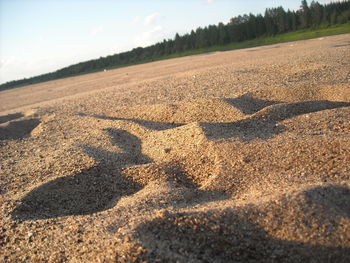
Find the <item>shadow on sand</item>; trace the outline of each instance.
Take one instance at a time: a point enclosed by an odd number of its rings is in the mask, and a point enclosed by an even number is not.
[[[17,119],[22,118],[20,117],[24,117],[25,116],[21,113],[15,113],[13,114],[9,114],[4,116],[0,116],[0,123],[2,123]]]
[[[142,153],[141,148],[141,140],[136,136],[132,134],[125,130],[119,129],[103,129],[109,135],[110,139],[112,145],[117,145],[122,152],[115,152],[109,151],[99,148],[88,145],[80,145],[88,155],[98,161],[104,163],[110,163],[119,164],[119,167],[123,167],[128,166],[144,164],[153,162],[153,160],[147,156]]]
[[[103,164],[83,171],[73,176],[62,177],[49,182],[33,190],[22,199],[20,205],[13,211],[12,217],[21,220],[30,220],[45,219],[73,215],[80,215],[89,214],[105,210],[112,206],[111,202],[115,202],[122,197],[133,193],[137,191],[141,188],[138,184],[122,176],[116,168],[116,167]]]
[[[4,126],[0,126],[0,140],[1,140],[22,139],[30,136],[31,132],[40,124],[40,120],[38,119],[31,119],[27,120],[13,121],[8,124],[8,125]]]
[[[271,105],[282,103],[283,102],[277,101],[263,100],[251,97],[251,95],[247,94],[246,94],[236,98],[225,98],[224,101],[228,103],[230,105],[240,110],[242,113],[247,114],[251,114],[255,113],[264,108]]]
[[[101,164],[81,172],[73,176],[61,177],[36,188],[21,200],[21,204],[14,210],[13,217],[21,219],[40,219],[57,217],[69,215],[89,214],[107,209],[121,197],[134,193],[142,188],[139,184],[123,176],[119,170],[123,167],[154,162],[151,158],[142,154],[141,149],[141,140],[125,130],[111,129],[106,129],[112,144],[118,146],[123,152],[114,152],[88,145],[81,145],[85,152]],[[276,124],[280,121],[303,114],[346,106],[350,106],[349,102],[335,102],[322,100],[292,103],[284,103],[272,106],[252,116],[242,120],[230,123],[201,123],[201,124],[209,139],[230,138],[236,137],[246,141],[256,138],[267,139],[282,132],[284,128]],[[274,101],[255,100],[243,97],[239,99],[230,99],[229,103],[247,113],[257,111],[266,105],[272,105],[278,103]],[[142,120],[105,117],[95,115],[96,118],[112,120],[126,120],[135,122],[154,130],[161,130],[173,128],[183,124],[177,124],[147,121]],[[168,172],[172,173],[178,177],[189,187],[197,187],[175,167],[169,167]],[[38,119],[18,122],[30,130],[40,123]],[[247,101],[254,106],[246,107]],[[12,126],[17,127],[18,123]]]
[[[244,119],[233,122],[222,122],[218,123],[210,122],[202,122],[200,123],[209,139],[235,138],[239,138],[244,141],[249,141],[253,139],[258,138],[266,140],[284,131],[284,127],[278,124],[278,122],[301,115],[329,109],[350,106],[350,102],[337,102],[324,100],[287,103],[276,101],[264,100],[253,98],[249,94],[234,98],[225,98],[225,102],[238,109],[245,114],[254,114]],[[184,125],[184,123],[171,123],[159,122],[129,118],[112,117],[97,115],[87,115],[83,113],[79,113],[80,116],[85,116],[94,117],[99,119],[112,120],[121,120],[133,122],[145,127],[145,128],[158,131],[163,130],[170,129]]]
[[[175,128],[184,125],[183,123],[172,123],[160,122],[131,118],[112,117],[108,116],[98,115],[89,115],[82,113],[78,113],[79,116],[86,116],[93,117],[99,119],[105,120],[124,121],[128,121],[133,122],[142,126],[148,129],[158,131]]]
[[[350,102],[336,102],[324,100],[317,101],[311,101],[291,103],[283,103],[269,107],[265,110],[245,119],[230,123],[202,123],[205,132],[210,139],[235,138],[233,137],[239,138],[244,141],[249,141],[253,139],[258,138],[266,140],[284,131],[284,127],[282,125],[278,125],[278,122],[301,115],[334,108],[350,106]],[[265,103],[269,104],[272,102],[258,101],[257,105]]]
[[[232,207],[221,210],[212,210],[205,212],[188,212],[167,214],[163,217],[154,219],[137,227],[137,237],[148,252],[137,256],[140,261],[144,260],[152,262],[253,262],[350,262],[350,247],[330,247],[321,245],[277,239],[270,237],[268,233],[258,225],[250,220],[248,216],[242,217],[248,212],[241,209]],[[316,204],[322,211],[326,211],[334,221],[334,227],[341,227],[339,215],[349,219],[348,205],[344,207],[336,206],[340,213],[334,213],[334,208],[331,200],[341,199],[350,204],[350,198],[349,189],[339,186],[325,186],[305,191],[305,197],[323,195],[322,199],[316,198],[307,199],[312,204]],[[252,213],[256,213],[256,208],[247,208],[250,215],[249,209],[253,209]]]
[[[140,139],[124,130],[108,129],[106,131],[111,137],[112,144],[119,146],[123,152],[119,153],[108,151],[87,145],[81,145],[87,154],[99,162],[99,165],[83,171],[73,176],[60,177],[36,188],[29,193],[22,199],[20,205],[13,211],[12,217],[23,220],[29,220],[53,218],[71,215],[78,215],[89,214],[105,210],[113,206],[121,197],[132,194],[140,190],[141,186],[137,183],[123,176],[120,171],[122,167],[152,162],[152,160],[141,153]]]

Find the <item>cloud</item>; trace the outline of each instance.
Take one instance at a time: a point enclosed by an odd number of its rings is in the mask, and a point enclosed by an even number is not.
[[[158,25],[150,30],[146,31],[139,35],[134,38],[134,44],[137,46],[145,47],[155,43],[156,42],[162,40],[165,34],[163,27]]]
[[[326,4],[338,2],[342,2],[345,0],[325,0],[323,1],[318,2],[321,4]]]
[[[206,0],[201,3],[201,4],[205,5],[209,5],[215,2],[217,0]]]
[[[0,70],[5,64],[5,60],[2,60],[1,58],[0,63]]]
[[[59,51],[56,53],[51,54],[53,55],[40,57],[30,53],[26,56],[13,56],[5,58],[1,60],[0,77],[0,83],[4,83],[8,81],[17,80],[25,78],[28,78],[53,71],[82,61],[87,60],[88,56],[83,57],[76,53],[80,51],[75,51],[74,54],[65,54]]]
[[[144,21],[144,25],[150,25],[154,24],[159,17],[160,17],[160,13],[156,12],[154,13],[153,13],[145,17]]]
[[[54,60],[46,58],[34,60],[30,60],[27,58],[9,57],[1,60],[0,83],[5,83],[5,82],[17,79],[21,79],[25,77],[31,77],[35,75],[41,74],[49,69],[54,69]]]
[[[90,33],[93,37],[94,36],[104,31],[105,29],[103,25],[98,25],[100,26],[96,26],[91,29]]]
[[[131,22],[132,25],[136,25],[137,24],[141,21],[140,17],[137,16],[136,18],[135,16]]]

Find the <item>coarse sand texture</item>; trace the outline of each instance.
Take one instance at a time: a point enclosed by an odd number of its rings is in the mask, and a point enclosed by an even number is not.
[[[173,59],[47,82],[0,92],[0,262],[253,262],[350,262],[350,57],[349,34],[323,38]]]

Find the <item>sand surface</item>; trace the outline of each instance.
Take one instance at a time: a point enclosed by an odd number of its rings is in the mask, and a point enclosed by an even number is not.
[[[174,59],[59,80],[0,92],[0,262],[350,262],[350,34],[324,38]]]

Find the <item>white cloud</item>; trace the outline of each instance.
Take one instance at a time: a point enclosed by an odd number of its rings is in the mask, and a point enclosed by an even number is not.
[[[45,39],[45,37],[41,35],[40,34],[37,38],[38,43],[39,42],[43,42]]]
[[[32,60],[12,57],[1,60],[0,83],[2,83],[13,80],[21,79],[25,77],[30,77],[44,73],[44,72],[52,70],[56,68],[55,64],[55,60],[47,58],[44,58],[36,60]]]
[[[201,4],[205,5],[209,5],[215,2],[217,0],[204,0],[206,1],[202,1]]]
[[[153,13],[145,17],[144,21],[144,25],[147,25],[145,26],[149,25],[154,24],[156,21],[160,16],[161,15],[157,12],[156,12],[154,13]]]
[[[2,59],[1,63],[0,74],[0,83],[4,83],[8,81],[21,79],[28,78],[42,74],[54,71],[72,64],[87,60],[88,57],[76,53],[72,54],[67,54],[57,53],[50,56],[38,57],[29,56],[19,57],[14,57],[14,56]]]
[[[93,37],[94,36],[104,31],[105,29],[103,25],[98,25],[100,26],[96,26],[91,29],[90,33]]]
[[[140,17],[136,16],[138,17],[134,17],[134,18],[131,22],[132,25],[136,25],[137,24],[141,21]]]
[[[321,4],[328,4],[334,2],[332,3],[338,2],[342,2],[345,0],[326,0],[318,2]]]
[[[156,42],[162,40],[165,34],[163,27],[162,27],[158,25],[159,26],[157,26],[150,30],[146,31],[139,35],[134,38],[134,44],[137,46],[145,47],[155,43]]]

